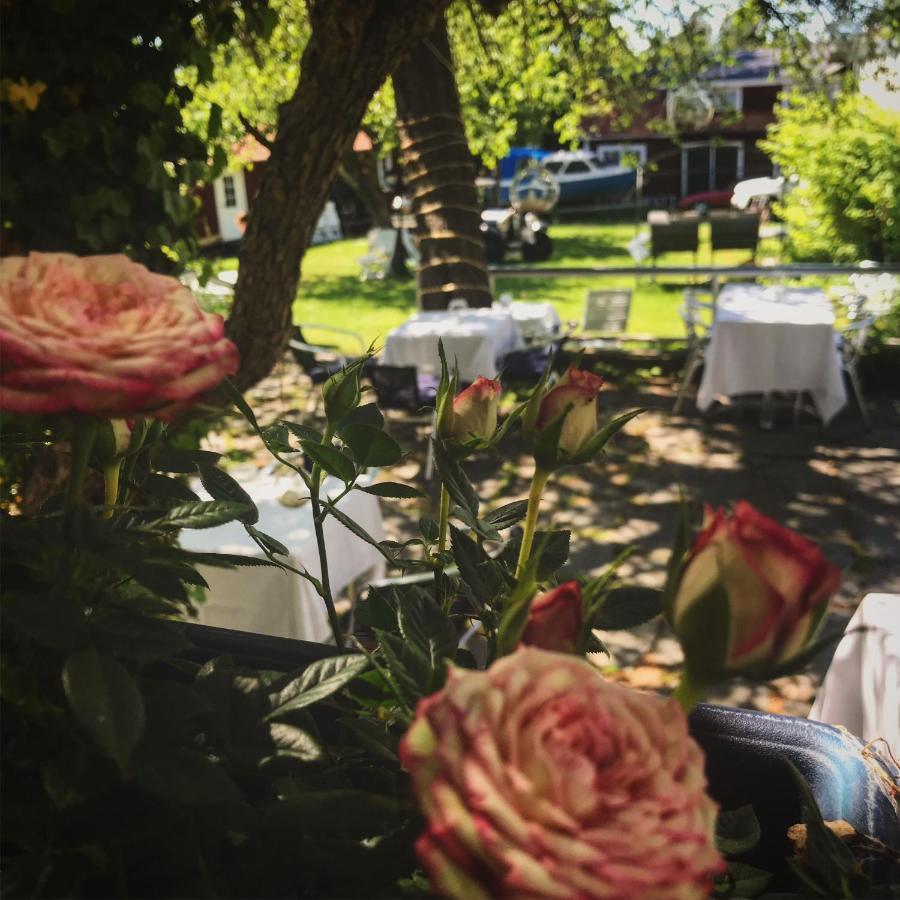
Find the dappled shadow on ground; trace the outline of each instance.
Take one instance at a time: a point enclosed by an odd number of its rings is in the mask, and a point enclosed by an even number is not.
[[[671,414],[674,392],[671,380],[660,378],[608,386],[601,394],[603,414],[611,416],[638,405],[649,409],[614,439],[603,462],[558,472],[547,489],[541,526],[572,529],[571,558],[561,574],[597,574],[626,547],[634,550],[619,572],[625,582],[661,587],[681,495],[697,504],[728,505],[745,497],[763,512],[819,542],[825,552],[844,572],[843,586],[831,606],[836,623],[845,622],[864,594],[873,591],[900,592],[900,400],[883,394],[869,396],[875,427],[867,432],[854,406],[847,409],[827,429],[810,417],[794,425],[787,410],[780,413],[774,431],[760,429],[758,408],[733,406],[701,418],[690,403],[682,416]],[[612,656],[598,660],[610,676],[652,690],[672,686],[680,658],[678,645],[658,621],[630,634],[603,635]],[[428,426],[391,416],[389,428],[410,453],[391,473],[391,478],[416,484],[428,494],[428,500],[382,503],[391,538],[412,537],[420,515],[437,516],[437,482],[423,479]],[[526,497],[534,465],[519,438],[513,433],[495,455],[476,457],[465,464],[486,507]],[[807,712],[824,669],[821,659],[818,669],[764,686],[733,685],[715,698],[721,702],[801,715]],[[251,402],[279,410],[273,415],[286,415],[291,405],[302,411],[305,401],[286,398],[283,375],[279,394],[277,379],[269,379],[269,398]],[[295,374],[286,379],[295,393],[299,383]]]

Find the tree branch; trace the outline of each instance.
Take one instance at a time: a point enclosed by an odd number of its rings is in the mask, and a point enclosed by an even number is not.
[[[274,141],[268,137],[249,121],[243,114],[239,114],[238,118],[245,131],[271,152],[274,146]]]

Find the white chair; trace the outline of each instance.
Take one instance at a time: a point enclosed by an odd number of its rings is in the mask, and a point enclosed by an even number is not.
[[[469,309],[468,301],[463,298],[452,298],[449,302],[447,307],[448,311],[464,311]]]
[[[398,232],[394,229],[380,228],[382,229],[372,229],[368,234],[368,249],[366,255],[357,259],[361,269],[360,280],[366,281],[371,279],[382,280],[386,277],[396,247]]]
[[[696,372],[704,362],[706,350],[711,337],[715,307],[714,303],[701,300],[696,291],[688,290],[684,292],[684,303],[678,312],[686,328],[688,339],[688,352],[684,372],[674,407],[672,412],[679,413],[683,405],[687,390]],[[709,321],[704,321],[704,315],[709,316]]]

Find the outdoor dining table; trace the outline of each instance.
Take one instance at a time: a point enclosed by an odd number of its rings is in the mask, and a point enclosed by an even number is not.
[[[448,364],[457,364],[461,382],[472,382],[480,375],[491,377],[497,375],[503,355],[511,351],[523,348],[525,343],[520,329],[510,311],[504,308],[478,308],[453,311],[421,311],[387,334],[383,354],[383,364],[395,366],[415,366],[421,373],[435,373],[441,370],[437,343],[442,339]]]
[[[808,392],[820,417],[826,424],[845,406],[847,399],[843,379],[842,363],[834,331],[834,311],[824,292],[817,288],[727,284],[718,295],[709,345],[706,352],[704,373],[697,395],[698,409],[706,410],[719,395],[734,396],[749,393]]]
[[[551,303],[532,301],[513,301],[505,306],[501,303],[495,303],[493,308],[501,310],[507,309],[518,327],[525,341],[542,342],[549,341],[558,336],[561,328],[561,320],[557,311]]]
[[[209,586],[205,601],[198,605],[200,624],[317,642],[331,642],[332,634],[324,604],[308,580],[294,573],[276,567],[256,565],[231,569],[197,566]],[[291,553],[285,562],[320,579],[321,573],[309,499],[298,506],[284,505],[283,500],[294,502],[309,494],[299,476],[287,476],[268,473],[238,480],[259,507],[258,529],[282,542]],[[351,532],[331,516],[323,524],[331,587],[335,596],[368,572],[374,579],[384,575],[384,560],[380,553]],[[181,531],[180,545],[189,551],[216,552],[264,558],[263,554],[238,521],[213,528]],[[384,525],[377,497],[354,490],[336,504],[341,511],[352,518],[377,540],[385,538]],[[322,495],[336,495],[344,485],[331,477],[322,484]],[[197,482],[191,486],[203,499],[210,499]]]

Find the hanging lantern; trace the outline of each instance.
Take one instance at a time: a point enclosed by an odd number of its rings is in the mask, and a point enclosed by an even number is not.
[[[698,131],[709,125],[715,113],[715,107],[713,101],[708,92],[701,87],[697,82],[690,82],[680,87],[667,93],[666,112],[668,123],[679,130],[687,130]]]

